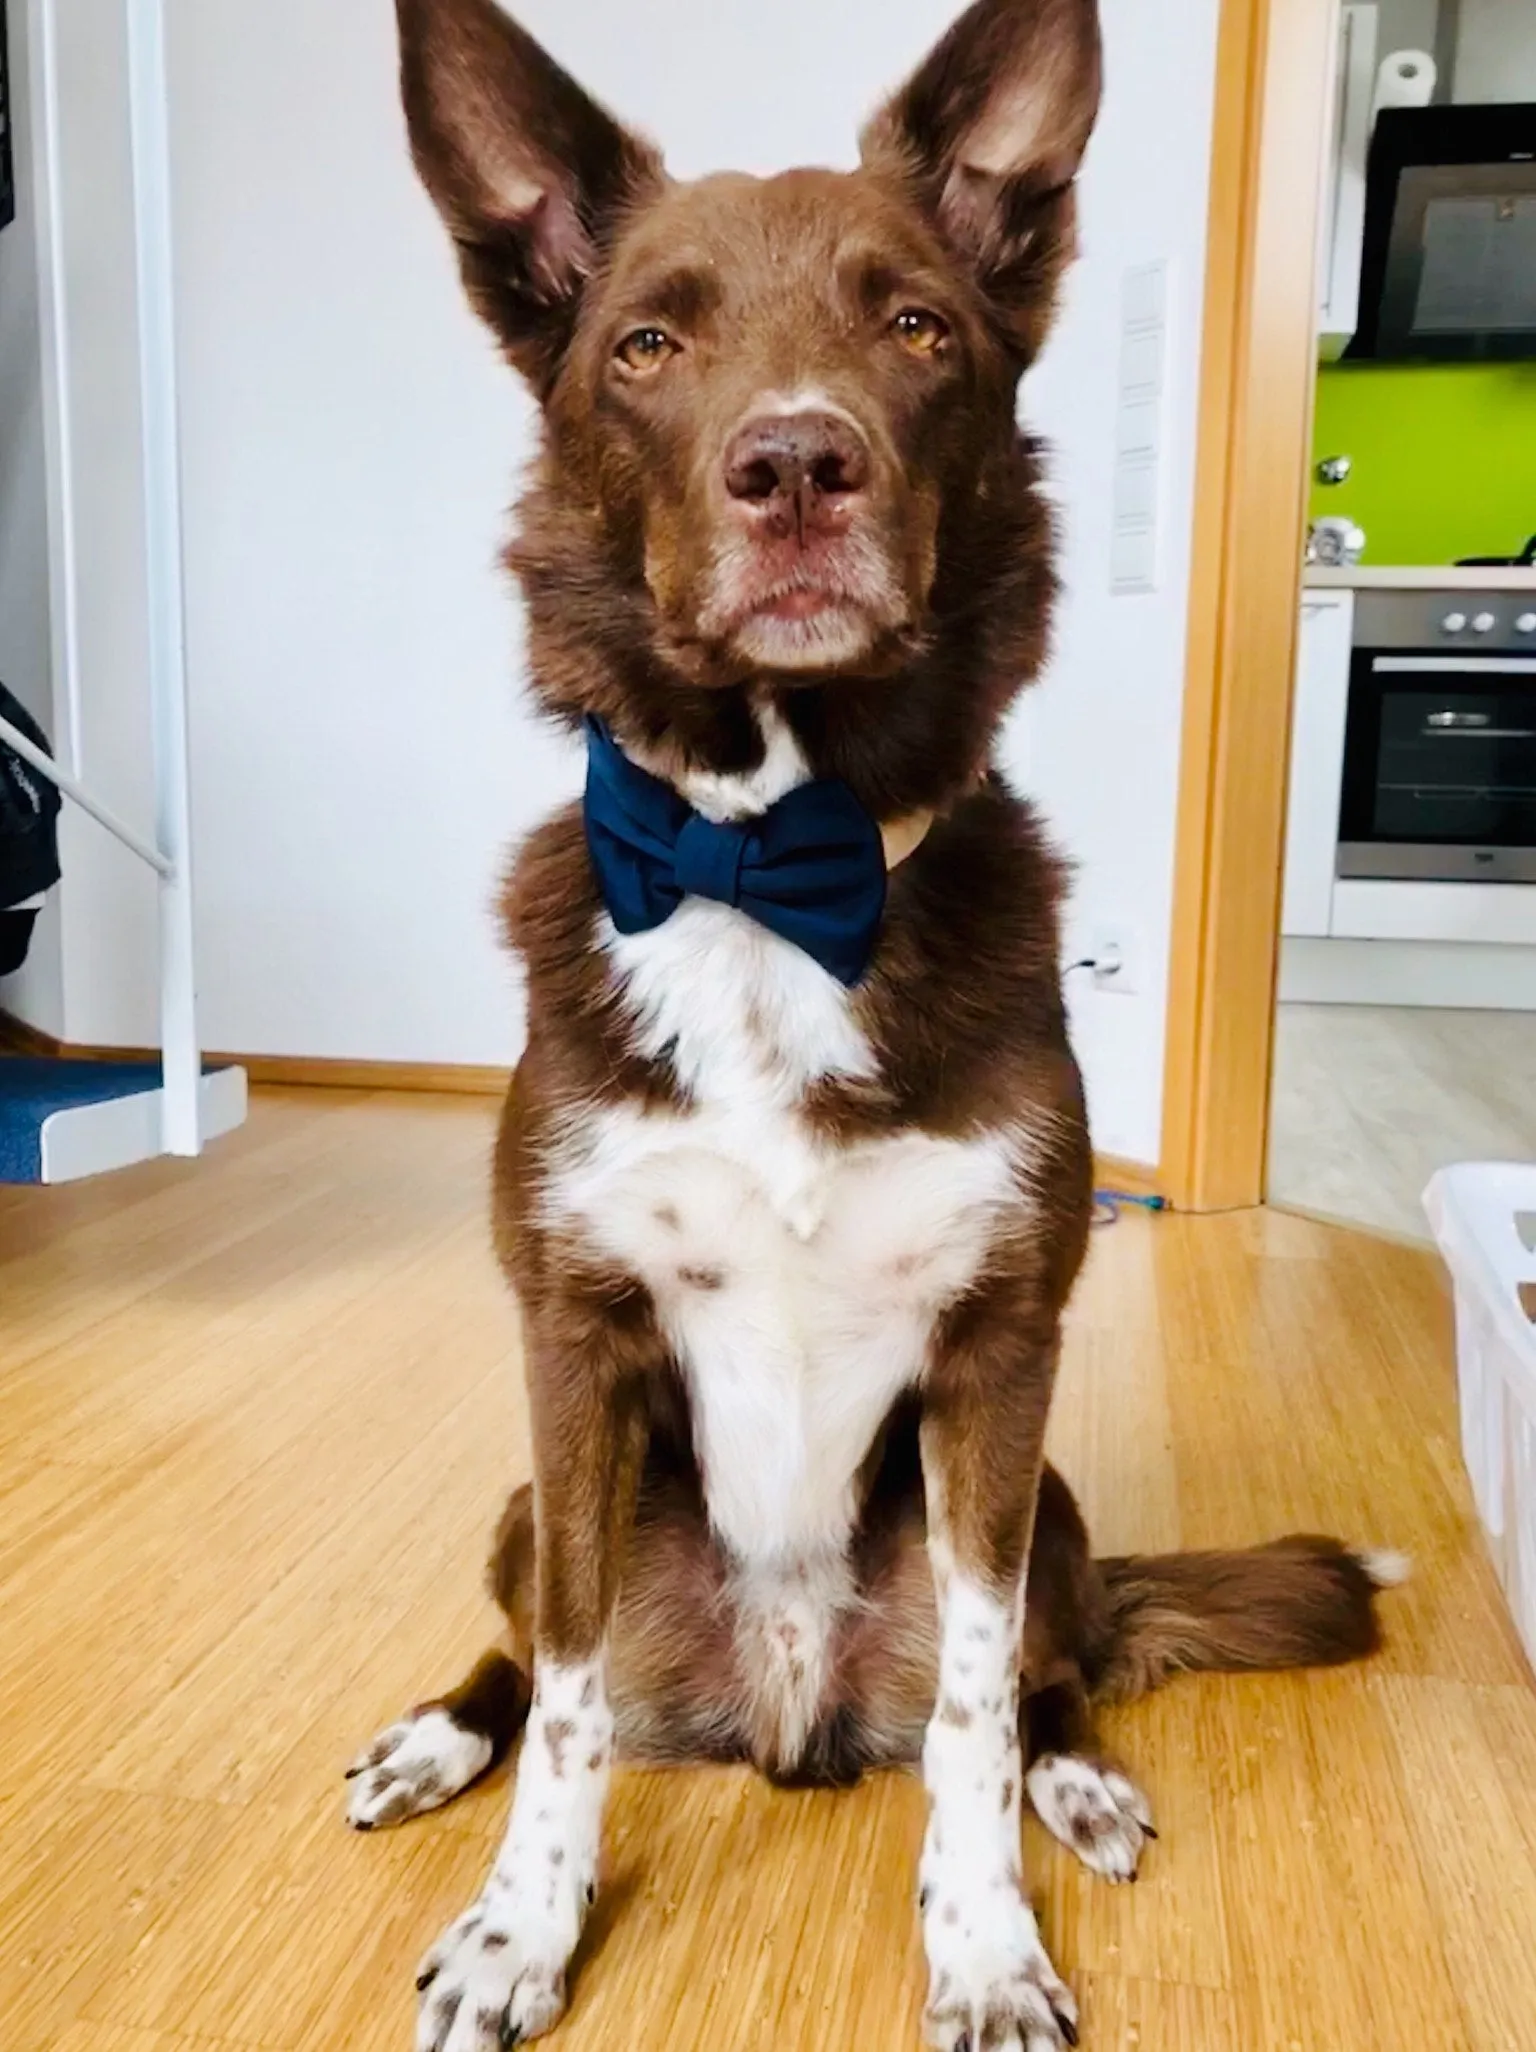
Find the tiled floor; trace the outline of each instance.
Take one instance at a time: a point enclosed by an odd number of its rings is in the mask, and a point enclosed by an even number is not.
[[[1419,1197],[1433,1169],[1457,1160],[1536,1159],[1536,1013],[1285,1004],[1279,1007],[1268,1190],[1271,1202],[1416,1238],[1428,1237]]]

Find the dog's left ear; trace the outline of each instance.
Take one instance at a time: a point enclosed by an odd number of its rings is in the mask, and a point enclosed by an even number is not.
[[[547,390],[570,338],[584,281],[598,262],[606,233],[627,203],[665,179],[658,154],[607,114],[494,0],[397,0],[402,94],[415,164],[454,239],[468,296],[540,396]]]
[[[1049,323],[1057,280],[1075,245],[1074,181],[1096,119],[1101,90],[1101,47],[1096,0],[975,0],[891,101],[868,124],[860,141],[867,166],[902,178],[929,209],[952,244],[971,262],[1008,338],[1026,362],[1036,353]]]

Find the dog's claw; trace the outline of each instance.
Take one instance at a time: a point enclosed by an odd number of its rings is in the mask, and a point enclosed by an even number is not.
[[[1076,2024],[1071,2018],[1058,2011],[1053,2011],[1058,2028],[1069,2047],[1077,2047],[1079,2043],[1079,2032]]]

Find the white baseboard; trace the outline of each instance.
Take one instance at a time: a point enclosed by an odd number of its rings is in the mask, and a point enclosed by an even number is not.
[[[1457,1009],[1536,1010],[1536,947],[1491,943],[1306,938],[1292,937],[1281,940],[1279,996],[1281,1002],[1437,1007]]]
[[[163,1155],[162,1092],[157,1089],[66,1108],[48,1116],[41,1128],[42,1182],[49,1185],[68,1182],[125,1167]],[[248,1091],[245,1071],[235,1066],[203,1075],[201,1087],[201,1126],[204,1140],[216,1140],[241,1125],[247,1116]]]

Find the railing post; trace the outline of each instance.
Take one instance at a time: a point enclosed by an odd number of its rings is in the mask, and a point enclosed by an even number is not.
[[[201,1060],[196,1019],[188,728],[168,98],[163,0],[125,0],[131,126],[149,635],[149,665],[158,845],[174,866],[159,885],[161,1009],[165,1151],[196,1156],[202,1145],[200,1109]]]

